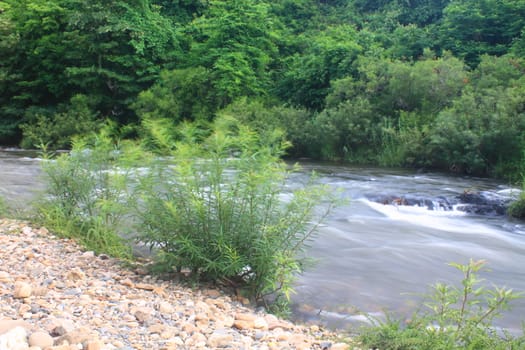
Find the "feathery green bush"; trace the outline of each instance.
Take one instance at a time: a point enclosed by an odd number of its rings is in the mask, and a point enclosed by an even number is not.
[[[91,139],[75,142],[71,152],[45,161],[43,166],[47,181],[47,195],[38,206],[40,219],[51,229],[64,236],[77,238],[89,248],[119,256],[128,256],[132,247],[121,238],[129,234],[126,229],[135,229],[134,239],[153,248],[159,272],[189,269],[196,280],[213,281],[236,288],[255,301],[267,301],[270,294],[274,298],[290,295],[295,274],[301,272],[308,260],[305,251],[307,244],[316,234],[318,225],[339,200],[323,185],[304,184],[291,191],[286,181],[291,169],[280,158],[288,145],[279,131],[268,132],[262,137],[232,117],[224,116],[217,119],[211,128],[185,123],[175,128],[166,120],[143,120],[144,143],[158,155],[125,142],[114,142],[107,128]]]
[[[138,189],[141,193],[138,214],[140,240],[158,250],[159,264],[169,270],[186,268],[198,279],[217,281],[243,291],[254,300],[264,301],[268,295],[289,296],[295,274],[302,271],[306,257],[304,253],[307,242],[313,238],[319,223],[330,211],[337,201],[324,186],[309,184],[291,192],[287,190],[285,182],[289,174],[288,166],[280,159],[287,145],[280,132],[276,131],[271,135],[265,134],[263,138],[231,117],[222,116],[216,120],[210,132],[205,132],[187,123],[173,134],[158,133],[160,126],[150,120],[146,125],[153,135],[157,135],[157,144],[170,149],[168,157],[159,158],[147,176],[141,177]],[[170,137],[175,134],[179,135],[175,144]],[[161,130],[167,130],[164,123]]]
[[[44,154],[43,171],[46,185],[45,196],[40,199],[37,204],[37,219],[55,232],[66,237],[77,238],[89,249],[99,252],[108,253],[115,256],[129,258],[132,251],[122,238],[124,218],[128,215],[129,185],[131,181],[131,167],[127,167],[126,157],[130,157],[130,148],[122,144],[114,143],[109,135],[110,127],[106,127],[102,132],[90,139],[79,139],[74,142],[71,152],[62,154],[55,158],[48,154]]]

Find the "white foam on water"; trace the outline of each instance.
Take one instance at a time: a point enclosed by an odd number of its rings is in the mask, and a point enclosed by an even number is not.
[[[504,236],[501,231],[487,225],[480,224],[470,220],[464,220],[464,216],[469,215],[464,212],[456,210],[447,211],[439,210],[429,210],[425,207],[396,205],[385,205],[364,199],[359,200],[364,203],[369,207],[389,219],[396,221],[408,222],[412,225],[426,227],[448,232],[480,234],[496,236],[502,240]],[[457,219],[463,218],[461,221]]]
[[[385,314],[381,313],[374,312],[363,314],[348,314],[344,313],[320,310],[318,316],[322,318],[338,320],[343,320],[349,322],[357,322],[366,324],[373,325],[375,320],[383,319]]]

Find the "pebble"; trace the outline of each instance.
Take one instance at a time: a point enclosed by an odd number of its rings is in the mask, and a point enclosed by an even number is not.
[[[16,282],[14,285],[14,290],[13,294],[14,298],[20,299],[22,298],[26,298],[30,297],[32,292],[32,288],[31,285],[25,282]]]
[[[16,327],[11,329],[5,333],[0,336],[0,349],[5,350],[27,350],[28,346],[26,339],[27,339],[27,334],[25,329],[21,327]]]
[[[53,346],[54,342],[53,337],[46,332],[44,332],[39,331],[33,333],[29,336],[28,341],[29,346],[38,347],[44,349],[44,348]]]
[[[0,350],[79,350],[214,349],[324,349],[330,343],[330,349],[356,349],[345,342],[337,342],[337,335],[318,326],[301,326],[251,308],[239,300],[215,289],[192,290],[172,281],[161,281],[147,273],[147,260],[131,268],[125,268],[121,262],[106,255],[98,257],[93,251],[85,251],[72,240],[56,238],[46,228],[35,228],[25,222],[0,219],[0,262]]]

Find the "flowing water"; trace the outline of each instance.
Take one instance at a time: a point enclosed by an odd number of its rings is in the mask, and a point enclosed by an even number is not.
[[[8,150],[4,150],[0,149],[0,197],[4,199],[10,207],[19,210],[26,210],[30,202],[35,196],[38,190],[42,189],[42,182],[40,178],[40,160],[35,157],[36,153],[29,151],[23,151],[14,149]]]
[[[502,216],[485,216],[468,214],[458,210],[429,210],[425,207],[380,204],[366,199],[381,196],[453,200],[466,191],[481,192],[492,198],[516,195],[518,191],[498,182],[485,179],[460,177],[434,173],[417,173],[413,171],[312,164],[304,164],[305,170],[317,170],[321,181],[341,190],[350,203],[335,211],[312,244],[310,255],[317,259],[317,265],[301,276],[293,298],[295,315],[305,321],[323,322],[333,327],[354,326],[367,320],[360,312],[381,318],[385,309],[408,319],[421,299],[421,294],[429,291],[428,286],[439,281],[460,285],[461,273],[447,264],[451,262],[468,263],[469,259],[484,259],[491,271],[481,276],[499,286],[506,286],[517,291],[525,291],[525,223]],[[525,299],[513,301],[513,311],[496,323],[500,326],[518,334],[525,317]]]
[[[318,173],[320,181],[340,190],[349,203],[335,210],[321,229],[319,236],[311,243],[310,254],[318,263],[299,278],[292,301],[295,317],[304,321],[322,322],[332,327],[354,327],[367,319],[360,314],[365,313],[381,318],[385,309],[408,318],[418,305],[420,294],[428,291],[428,285],[439,281],[459,285],[461,273],[447,264],[451,262],[466,263],[471,259],[485,259],[490,270],[482,276],[496,285],[512,288],[517,291],[525,291],[525,226],[523,222],[511,220],[503,216],[487,216],[468,214],[452,207],[448,210],[428,210],[426,206],[387,205],[368,200],[379,196],[423,198],[427,201],[445,201],[450,202],[466,191],[483,193],[488,197],[505,198],[516,194],[517,190],[493,180],[453,176],[436,173],[417,173],[413,171],[342,166],[316,163],[303,163],[304,172],[293,177],[290,186],[306,182],[307,175],[312,169]],[[21,151],[0,151],[0,195],[10,203],[23,208],[42,186],[39,177],[39,160]],[[496,324],[517,333],[525,319],[525,298],[512,302],[513,310]]]

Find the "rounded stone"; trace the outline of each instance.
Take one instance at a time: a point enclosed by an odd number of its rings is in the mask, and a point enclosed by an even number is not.
[[[14,298],[20,299],[21,298],[26,298],[30,297],[32,292],[32,288],[31,285],[25,282],[23,282],[19,281],[15,283],[14,288]]]
[[[11,277],[8,273],[4,271],[0,271],[0,282],[9,282],[11,281]]]
[[[171,305],[171,303],[164,301],[162,301],[158,306],[158,311],[165,316],[170,315],[175,312],[175,308]]]
[[[237,320],[235,320],[233,326],[234,327],[241,330],[245,330],[254,328],[254,324],[253,321]]]
[[[209,346],[213,348],[219,348],[228,347],[234,339],[232,334],[229,334],[225,332],[217,331],[210,335],[207,342],[208,346]]]
[[[99,341],[89,341],[84,348],[86,349],[84,350],[101,350],[102,348],[102,343]]]
[[[28,340],[29,346],[35,346],[39,347],[43,349],[47,347],[53,346],[53,339],[48,333],[44,332],[35,332],[30,335]]]
[[[268,324],[264,318],[260,317],[259,317],[254,320],[254,328],[259,329],[267,330],[268,328]]]
[[[27,349],[28,345],[26,341],[27,334],[25,329],[21,327],[16,327],[1,335],[0,336],[0,349],[7,350],[18,350]]]

